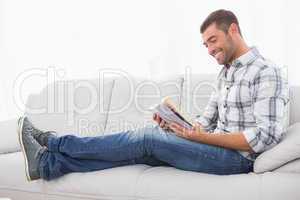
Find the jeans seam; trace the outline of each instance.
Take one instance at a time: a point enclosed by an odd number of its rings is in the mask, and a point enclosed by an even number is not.
[[[61,147],[60,149],[61,146],[62,138],[59,138],[59,140],[57,146],[57,152],[62,152],[60,151]]]
[[[123,146],[119,146],[111,148],[107,149],[109,148],[97,149],[93,148],[89,148],[88,151],[93,151],[93,152],[89,154],[99,154],[99,152],[101,153],[105,153],[113,150],[125,148],[129,147],[139,142],[140,141],[136,141],[136,142],[128,144]],[[76,148],[76,151],[72,151],[72,154],[80,154],[84,152],[85,151],[77,150]],[[143,155],[145,155],[145,149],[143,152]],[[96,150],[98,151],[95,151]]]
[[[39,173],[41,178],[46,179],[48,178],[48,174],[45,170],[45,164],[47,161],[46,162],[46,157],[49,152],[45,151],[41,156],[38,162],[38,167]]]
[[[185,149],[185,146],[185,145],[176,144],[181,147],[179,148],[169,148],[172,150],[179,152],[183,152],[187,151],[196,155],[197,159],[200,155],[203,158],[209,158],[211,160],[217,160],[215,156],[212,156],[206,153],[201,152],[197,151],[189,150],[189,149]],[[166,146],[159,144],[154,145],[159,148],[165,148]],[[186,150],[182,151],[179,151],[179,149],[184,149]]]
[[[211,160],[218,160],[216,159],[217,157],[216,155],[212,155],[208,153],[204,153],[200,151],[195,151],[186,149],[186,146],[188,145],[182,145],[179,143],[177,143],[175,144],[181,147],[178,149],[182,148],[187,150],[192,153],[194,153],[198,156],[196,157],[199,157],[199,155],[203,157],[204,158],[209,158]],[[197,143],[197,145],[201,145],[201,143]],[[182,139],[187,140],[187,139],[182,138]],[[168,134],[166,134],[167,136],[168,138]],[[191,141],[194,142],[196,141]],[[164,145],[160,146],[161,147]]]

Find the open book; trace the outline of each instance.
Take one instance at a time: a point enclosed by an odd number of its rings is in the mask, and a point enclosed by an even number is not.
[[[174,122],[186,128],[190,129],[193,127],[193,123],[186,117],[181,113],[180,113],[175,104],[171,99],[170,97],[165,97],[160,104],[157,105],[151,108],[151,110],[159,114],[159,115],[166,123],[170,123]]]

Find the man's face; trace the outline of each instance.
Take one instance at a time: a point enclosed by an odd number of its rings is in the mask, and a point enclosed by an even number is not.
[[[230,63],[232,60],[235,49],[235,46],[233,41],[232,38],[229,33],[226,34],[225,32],[219,29],[218,28],[215,23],[214,23],[207,27],[207,29],[202,33],[203,43],[208,50],[208,53],[212,56],[217,60],[218,64],[223,65]]]

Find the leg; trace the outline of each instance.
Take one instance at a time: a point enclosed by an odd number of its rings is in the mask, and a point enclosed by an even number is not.
[[[121,132],[116,134],[99,136],[97,137],[77,137],[73,135],[68,135],[60,137],[53,137],[49,138],[47,146],[49,151],[62,153],[68,155],[69,157],[81,159],[90,159],[110,161],[116,161],[129,160],[146,156],[151,156],[148,150],[152,148],[147,146],[151,145],[147,141],[147,135],[151,134],[155,134],[159,129],[151,127],[146,127],[133,131]]]
[[[88,159],[93,159],[109,161],[113,162],[118,161],[130,160],[148,156],[153,157],[180,169],[218,174],[246,173],[252,170],[252,162],[244,158],[236,151],[190,141],[179,137],[169,132],[164,131],[158,127],[153,128],[145,128],[134,131],[130,131],[122,133],[97,137],[79,138],[72,136],[66,136],[55,139],[50,139],[48,142],[48,146],[49,150],[63,153],[73,158]]]
[[[34,138],[31,125],[23,117],[19,124],[19,139],[25,159],[26,170],[29,180],[38,179],[40,175],[46,179],[55,178],[67,173],[78,171],[82,172],[87,171],[96,170],[137,163],[145,163],[150,162],[155,165],[170,165],[185,170],[221,174],[245,173],[252,170],[253,162],[248,160],[243,157],[236,151],[194,142],[178,137],[172,133],[164,131],[158,127],[141,129],[137,131],[132,131],[106,136],[90,138],[78,138],[71,136],[67,136],[59,138],[53,137],[47,138],[48,146],[50,151],[43,149]]]
[[[47,151],[43,153],[43,154],[40,160],[39,169],[40,177],[46,180],[51,180],[72,172],[88,172],[97,170],[101,170],[110,168],[122,166],[136,164],[147,164],[152,166],[156,166],[167,165],[167,164],[152,157],[143,157],[138,159],[119,161],[112,162],[110,161],[95,160],[79,159],[72,158],[64,154],[56,152],[51,152]]]
[[[48,180],[59,177],[65,174],[72,172],[84,172],[109,168],[126,165],[133,164],[137,164],[141,163],[150,165],[155,166],[167,165],[167,164],[152,157],[146,156],[140,157],[136,159],[117,161],[114,162],[110,161],[97,160],[79,159],[72,158],[65,154],[57,152],[50,152],[46,147],[42,147],[41,145],[45,146],[49,139],[50,138],[56,138],[53,134],[41,131],[35,128],[27,118],[28,117],[21,117],[18,122],[19,128],[18,132],[20,144],[22,151],[24,155],[25,167],[26,176],[29,181],[34,180],[41,178]]]
[[[183,170],[202,172],[221,175],[230,174],[247,173],[253,170],[253,161],[248,160],[244,157],[237,151],[215,146],[195,142],[181,138],[170,132],[167,132],[159,128],[153,134],[149,131],[145,138],[150,148],[148,150],[152,156],[156,158],[169,164],[170,165]]]

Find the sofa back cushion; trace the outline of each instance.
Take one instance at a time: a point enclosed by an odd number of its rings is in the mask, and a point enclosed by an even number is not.
[[[139,77],[120,77],[115,77],[107,78],[101,82],[99,79],[91,80],[80,80],[60,81],[50,84],[39,93],[30,95],[28,99],[26,113],[36,126],[41,129],[58,131],[59,135],[70,134],[75,134],[85,136],[90,136],[102,134],[104,132],[114,132],[138,128],[148,124],[153,124],[152,117],[152,112],[147,108],[160,102],[161,98],[165,96],[171,96],[176,104],[180,105],[181,110],[193,119],[198,115],[201,115],[207,103],[211,93],[216,88],[216,74],[194,74],[192,75],[187,75],[155,81]],[[291,87],[291,124],[300,120],[300,116],[296,108],[300,98],[300,87]]]
[[[17,131],[18,128],[17,123],[18,119],[11,119],[9,120],[1,121],[0,124],[0,133],[1,137],[0,144],[0,154],[9,153],[15,152],[20,150],[20,148]]]
[[[291,86],[290,89],[290,106],[289,111],[290,109],[289,115],[289,119],[290,125],[296,123],[296,122],[300,122],[300,111],[299,113],[300,105],[300,86]]]
[[[162,98],[166,96],[171,97],[176,104],[180,106],[181,98],[181,90],[183,81],[183,77],[167,78],[163,80],[150,80],[145,78],[128,76],[119,76],[115,78],[115,82],[111,100],[107,123],[106,128],[106,133],[112,133],[129,130],[136,129],[143,127],[147,125],[152,125],[156,124],[152,121],[153,111],[148,110],[150,107],[160,103]]]
[[[98,79],[91,80],[76,80],[60,81],[50,84],[46,87],[38,94],[34,94],[29,97],[26,106],[26,114],[36,127],[45,130],[51,130],[56,131],[58,135],[73,134],[80,136],[92,136],[102,134],[105,128],[111,95],[114,82],[113,80],[109,80],[102,82]]]
[[[202,114],[207,104],[211,94],[215,89],[217,75],[215,74],[189,74],[184,76],[184,82],[183,86],[182,99],[181,110],[191,119],[193,119]]]

